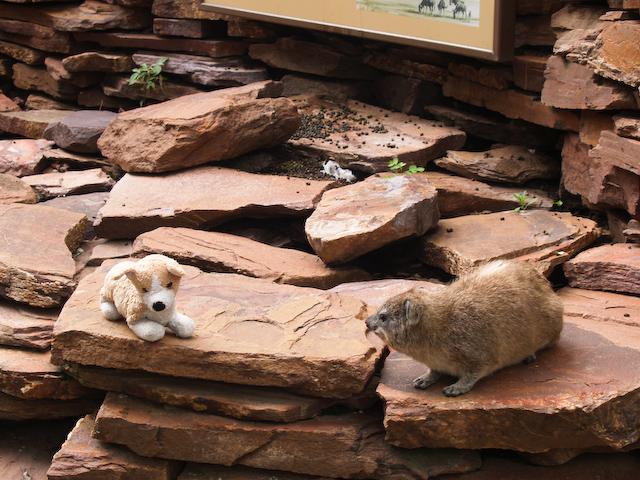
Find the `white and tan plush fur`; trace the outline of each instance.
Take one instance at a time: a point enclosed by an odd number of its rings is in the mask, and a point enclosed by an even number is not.
[[[118,263],[108,272],[101,290],[100,307],[105,318],[113,321],[124,318],[132,331],[141,339],[152,342],[162,339],[167,328],[180,338],[193,337],[195,326],[193,319],[176,311],[175,299],[181,280],[185,273],[183,269],[174,259],[161,255],[150,255],[140,260]]]

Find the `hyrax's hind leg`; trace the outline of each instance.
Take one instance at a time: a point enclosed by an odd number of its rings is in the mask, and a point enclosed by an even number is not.
[[[448,397],[454,397],[462,395],[470,391],[477,382],[483,376],[476,374],[466,374],[459,378],[459,379],[456,383],[446,387],[443,390],[443,394]]]
[[[437,382],[441,378],[442,374],[431,369],[429,372],[413,380],[413,384],[416,389],[425,389]]]
[[[537,357],[535,353],[525,358],[525,359],[521,362],[526,365],[534,363],[537,359]]]

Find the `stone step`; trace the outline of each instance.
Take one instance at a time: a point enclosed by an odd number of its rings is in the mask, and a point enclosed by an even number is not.
[[[499,185],[492,185],[472,179],[435,171],[428,171],[423,174],[432,184],[438,192],[438,204],[441,215],[445,218],[462,216],[476,213],[512,210],[518,207],[519,203],[515,196],[523,192],[523,187],[518,188]],[[532,203],[529,208],[541,208],[550,209],[553,205],[553,200],[545,191],[534,189],[525,189]]]
[[[300,124],[299,115],[292,101],[285,98],[268,98],[279,95],[282,87],[275,82],[267,81],[244,86],[184,96],[162,103],[121,113],[111,122],[98,141],[98,146],[104,155],[127,172],[156,173],[182,169],[211,162],[231,159],[258,149],[273,147],[284,143],[296,131]]]
[[[173,376],[256,386],[280,387],[301,394],[329,398],[348,398],[364,390],[382,354],[382,346],[367,341],[364,320],[368,311],[363,303],[350,297],[231,274],[204,273],[193,267],[186,267],[188,274],[182,281],[177,303],[179,310],[195,320],[196,336],[187,340],[169,336],[154,344],[146,343],[135,336],[124,322],[108,322],[99,310],[99,291],[108,268],[114,262],[107,262],[96,272],[84,278],[56,322],[53,352],[55,363],[70,362],[107,368],[137,370]],[[136,349],[136,356],[130,355],[131,349]]]
[[[46,308],[58,306],[66,300],[75,288],[75,264],[71,254],[78,248],[83,236],[86,220],[84,215],[55,208],[36,205],[13,204],[0,207],[0,231],[11,232],[11,236],[3,236],[0,240],[0,290],[3,297],[33,306]]]
[[[168,407],[162,408],[147,402],[109,393],[97,417],[95,435],[99,440],[124,445],[141,455],[231,466],[240,465],[269,470],[282,470],[301,474],[345,478],[371,479],[412,478],[424,480],[442,474],[472,471],[481,465],[478,453],[461,450],[425,450],[405,451],[393,448],[384,443],[382,426],[377,416],[365,414],[328,415],[305,421],[286,424],[271,424],[240,421]],[[156,432],[163,437],[162,443],[155,440]]]
[[[162,226],[197,228],[209,228],[234,218],[265,218],[304,217],[314,209],[323,192],[332,186],[333,182],[308,180],[292,177],[246,173],[231,169],[204,166],[175,173],[153,176],[134,174],[127,174],[116,184],[106,205],[100,212],[96,225],[96,231],[102,238],[121,239],[132,239],[145,232]]]
[[[174,480],[180,469],[180,463],[156,459],[141,457],[121,447],[104,443],[92,437],[95,424],[95,419],[93,415],[87,415],[79,420],[71,431],[60,449],[54,456],[47,471],[47,479],[52,480],[87,480],[91,479],[110,480],[134,479],[141,480]]]
[[[396,241],[413,236],[421,236],[436,225],[439,219],[439,213],[437,205],[437,192],[425,177],[418,175],[399,175],[390,173],[374,175],[361,182],[327,191],[323,195],[314,212],[306,221],[305,229],[309,242],[316,253],[326,264],[338,264],[347,262]]]
[[[584,251],[571,260],[564,264],[564,271],[571,287],[595,290],[603,290],[621,293],[640,295],[640,245],[634,244],[620,244],[605,245]]]
[[[388,442],[404,448],[445,448],[504,449],[536,453],[569,448],[588,450],[597,447],[621,449],[635,443],[640,433],[640,420],[627,412],[637,409],[636,398],[640,389],[640,335],[640,298],[571,289],[564,289],[559,292],[565,304],[565,327],[558,345],[539,353],[535,363],[506,368],[479,382],[471,393],[453,399],[442,396],[441,389],[447,382],[441,382],[425,391],[415,390],[411,380],[424,373],[427,367],[398,353],[393,353],[387,358],[378,392],[386,402],[385,424]]]
[[[430,161],[442,156],[449,150],[456,150],[462,147],[467,139],[465,133],[452,127],[446,127],[439,123],[394,112],[353,100],[349,100],[344,103],[337,103],[315,97],[304,96],[292,97],[302,116],[302,126],[287,144],[294,153],[300,153],[324,160],[335,160],[344,167],[369,173],[389,171],[389,162],[396,157],[408,165],[424,166]]]
[[[58,315],[57,310],[47,310],[28,307],[15,303],[2,300],[0,303],[0,345],[41,350],[45,350],[50,347],[53,339],[53,327]]]
[[[374,377],[364,392],[348,399],[338,400],[309,397],[290,393],[281,389],[238,385],[224,383],[164,376],[138,371],[127,371],[65,363],[62,368],[87,388],[122,393],[159,404],[169,405],[199,412],[205,412],[245,420],[287,423],[313,418],[328,408],[338,405],[355,410],[368,408],[377,403],[375,392],[378,378]]]
[[[533,180],[553,180],[558,178],[560,174],[560,162],[550,156],[522,146],[507,145],[493,148],[483,152],[449,151],[446,156],[433,162],[439,167],[461,176],[477,180],[522,185]]]
[[[342,283],[368,279],[369,275],[364,271],[354,267],[332,268],[326,266],[317,256],[292,249],[274,247],[239,236],[216,232],[207,232],[183,228],[160,228],[138,236],[134,244],[134,253],[139,256],[155,253],[163,254],[175,259],[184,264],[192,265],[209,272],[235,273],[251,277],[267,279],[278,283],[323,289],[327,289]]]
[[[423,237],[423,251],[420,258],[425,264],[440,268],[453,275],[460,275],[485,262],[498,259],[514,259],[533,262],[541,272],[548,274],[556,267],[595,241],[600,233],[596,223],[586,218],[576,217],[569,213],[540,210],[532,210],[519,213],[512,211],[500,212],[482,215],[472,215],[442,220],[435,231]]]

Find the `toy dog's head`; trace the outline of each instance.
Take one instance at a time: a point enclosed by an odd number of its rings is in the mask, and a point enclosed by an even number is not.
[[[169,311],[174,308],[175,298],[181,279],[185,274],[183,268],[174,260],[163,255],[154,254],[143,258],[122,272],[119,276],[126,275],[142,296],[144,303],[148,310],[156,312]]]

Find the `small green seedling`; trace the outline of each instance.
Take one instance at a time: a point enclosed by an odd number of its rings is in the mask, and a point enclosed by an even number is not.
[[[138,67],[133,69],[130,77],[128,81],[128,85],[142,85],[147,93],[156,89],[158,86],[162,89],[164,80],[162,74],[163,68],[168,59],[166,57],[162,57],[153,64],[151,65],[144,63]],[[144,100],[141,101],[141,105],[144,101]]]
[[[561,200],[558,200],[553,203],[553,206],[557,208],[561,208],[564,204],[565,203]]]
[[[421,173],[425,171],[425,167],[419,167],[415,165],[411,165],[406,171],[404,170],[407,165],[405,162],[401,162],[398,157],[394,157],[389,163],[388,166],[391,171],[398,173],[412,174]]]
[[[389,163],[388,165],[390,169],[391,170],[395,172],[401,173],[406,166],[406,162],[401,162],[398,157],[394,157]]]
[[[514,198],[519,202],[519,206],[513,210],[517,213],[525,212],[528,208],[528,207],[535,203],[535,201],[529,198],[528,193],[525,191],[514,194]]]

